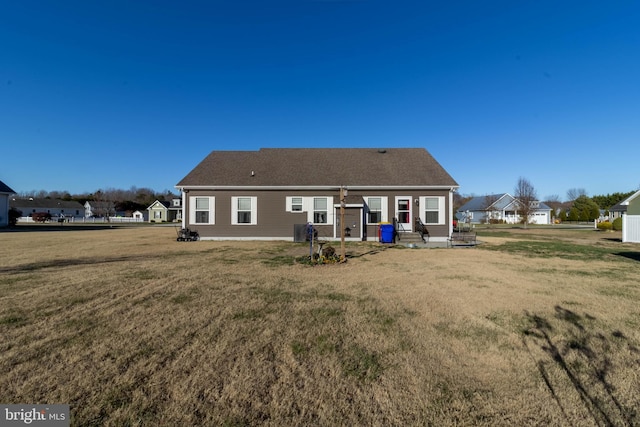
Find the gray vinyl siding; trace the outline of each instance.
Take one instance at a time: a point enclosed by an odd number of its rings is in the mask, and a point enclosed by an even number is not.
[[[297,191],[291,190],[219,190],[215,191],[197,190],[190,190],[185,198],[184,215],[187,227],[193,230],[197,230],[202,238],[239,239],[293,239],[295,224],[307,224],[308,212],[286,212],[287,196],[310,197],[332,197],[327,209],[333,210],[335,204],[339,204],[339,193],[334,190]],[[357,196],[376,196],[387,197],[387,221],[392,222],[395,215],[395,196],[410,196],[412,203],[412,231],[414,218],[419,216],[418,206],[413,202],[423,196],[440,196],[444,198],[445,205],[444,209],[445,217],[442,225],[427,225],[431,237],[447,237],[449,232],[449,194],[447,190],[430,191],[426,190],[394,191],[349,190],[349,199],[353,200]],[[232,225],[232,197],[257,197],[257,225]],[[215,224],[209,225],[190,223],[191,197],[215,197]],[[334,227],[337,217],[332,224],[315,226],[320,237],[334,239]],[[364,226],[363,218],[366,207],[362,211],[354,208],[348,208],[350,217],[344,221],[347,225],[357,219],[352,215],[359,215],[358,227]],[[366,237],[370,240],[374,240],[378,233],[379,225],[366,225]],[[353,235],[362,235],[361,230],[354,230]],[[359,203],[363,204],[361,197]]]

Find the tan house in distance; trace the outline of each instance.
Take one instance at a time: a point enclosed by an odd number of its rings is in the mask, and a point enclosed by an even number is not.
[[[298,148],[264,148],[257,151],[213,151],[175,186],[182,192],[183,227],[198,231],[202,240],[294,240],[307,224],[312,224],[320,237],[328,239],[340,239],[343,227],[348,240],[378,240],[380,223],[394,223],[399,233],[414,231],[418,217],[428,228],[430,240],[446,242],[451,233],[453,220],[452,207],[453,193],[459,186],[445,169],[423,148],[325,148],[314,149]],[[340,224],[340,188],[346,189],[344,224]]]
[[[182,206],[180,198],[175,198],[170,201],[165,201],[155,200],[147,209],[149,222],[170,222],[181,221],[182,217]]]

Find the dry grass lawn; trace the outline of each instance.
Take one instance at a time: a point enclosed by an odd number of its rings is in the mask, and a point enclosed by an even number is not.
[[[619,242],[619,234],[584,230],[488,230],[480,233],[481,245],[475,248],[409,249],[371,244],[348,245],[348,263],[312,267],[295,261],[309,252],[307,245],[279,242],[175,242],[175,228],[155,226],[89,230],[66,228],[62,231],[2,232],[0,241],[0,403],[69,403],[74,426],[318,425],[443,426],[473,425],[640,426],[640,247]]]

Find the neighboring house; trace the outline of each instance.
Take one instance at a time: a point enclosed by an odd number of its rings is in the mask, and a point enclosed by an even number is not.
[[[382,149],[368,148],[264,149],[257,151],[213,151],[175,186],[181,190],[183,199],[183,227],[198,231],[201,239],[220,240],[298,240],[308,224],[313,225],[319,237],[327,239],[341,239],[343,226],[347,240],[378,240],[380,223],[395,223],[399,232],[415,230],[415,219],[420,218],[429,231],[431,241],[446,241],[452,230],[453,215],[452,211],[453,193],[458,187],[457,183],[437,161],[423,148],[404,148]],[[344,208],[344,219],[341,225],[341,201]],[[344,200],[340,200],[341,189],[346,191]]]
[[[182,221],[182,199],[178,198],[175,198],[170,201],[164,201],[156,200],[147,208],[148,212],[148,218],[150,222],[167,222]]]
[[[517,199],[508,193],[501,193],[492,195],[480,196],[474,197],[457,210],[456,217],[459,221],[478,224],[483,223],[488,223],[493,220],[513,224],[521,222],[520,203]],[[532,204],[532,211],[529,217],[529,223],[534,224],[551,224],[551,208],[542,202],[534,201]]]
[[[81,219],[84,215],[84,209],[83,205],[76,201],[72,201],[56,199],[40,198],[28,198],[24,199],[12,198],[10,202],[10,206],[22,212],[22,217],[27,217],[37,212],[43,212],[51,214],[54,217],[64,216],[67,218],[76,218]]]
[[[612,206],[609,210],[609,220],[612,222],[614,219],[622,217],[627,211],[627,205],[623,205],[621,202]]]
[[[640,243],[640,190],[618,204],[626,207],[626,211],[622,215],[622,241],[625,242]]]
[[[84,205],[84,214],[85,218],[98,217],[123,217],[127,216],[125,211],[116,211],[115,203],[110,201],[86,201]]]
[[[16,193],[4,183],[0,180],[0,227],[4,227],[8,226],[9,222],[9,211],[10,205],[9,200],[12,195]]]

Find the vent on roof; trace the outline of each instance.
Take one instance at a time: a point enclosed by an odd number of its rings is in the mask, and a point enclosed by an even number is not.
[[[387,150],[385,149],[378,149],[378,153],[382,154],[386,153]]]

